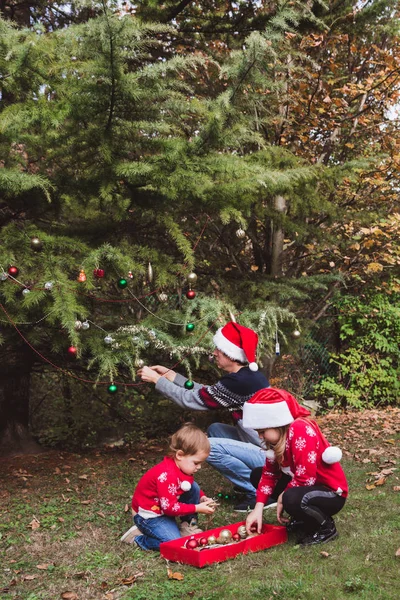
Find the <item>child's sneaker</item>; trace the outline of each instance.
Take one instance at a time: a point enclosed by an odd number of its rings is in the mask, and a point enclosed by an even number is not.
[[[142,533],[139,528],[135,525],[133,525],[120,539],[120,541],[125,543],[130,544],[134,543],[136,537],[140,535],[142,535]]]
[[[179,526],[181,537],[184,537],[200,533],[204,532],[203,531],[202,529],[198,527],[197,523],[198,522],[193,519],[190,523],[186,521],[181,522]]]

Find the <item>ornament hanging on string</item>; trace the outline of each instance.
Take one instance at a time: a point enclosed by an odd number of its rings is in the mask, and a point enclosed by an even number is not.
[[[186,331],[190,333],[194,331],[195,325],[192,323],[187,323],[186,326]]]
[[[74,328],[77,332],[78,331],[82,328],[82,322],[80,320],[76,320],[74,324]]]
[[[118,388],[116,384],[113,383],[108,386],[108,393],[111,394],[115,394],[118,390]]]
[[[111,345],[114,341],[115,340],[111,337],[113,336],[108,335],[104,337],[104,343],[108,345]]]
[[[6,281],[8,278],[8,274],[3,271],[4,272],[0,273],[0,281]]]
[[[128,277],[129,279],[133,279],[134,275],[133,277],[133,273],[130,269],[128,272]]]
[[[128,283],[128,281],[124,278],[120,278],[117,283],[118,287],[121,289],[125,289],[127,287]]]
[[[280,354],[280,346],[278,336],[278,330],[276,330],[276,337],[275,348],[275,352],[276,356],[279,356]]]
[[[19,269],[15,266],[13,265],[8,268],[8,274],[12,277],[17,277],[19,273]]]
[[[99,279],[104,277],[105,273],[104,269],[99,268],[95,268],[93,272],[94,276]]]
[[[153,269],[151,264],[149,261],[148,265],[147,274],[147,279],[149,283],[152,283],[153,279]]]
[[[236,235],[239,239],[243,239],[246,235],[245,231],[241,228],[240,228],[236,231]]]
[[[142,368],[144,365],[144,361],[141,359],[137,359],[135,362],[135,366],[138,368]]]
[[[53,289],[53,285],[54,285],[52,281],[49,281],[44,284],[44,289],[47,291],[51,291]]]
[[[81,269],[77,278],[77,281],[80,282],[84,282],[88,279],[87,278],[85,271],[82,269]]]
[[[195,298],[196,296],[196,292],[194,290],[190,289],[186,292],[186,295],[187,299],[191,300]]]
[[[194,382],[190,380],[186,380],[184,384],[185,389],[190,390],[192,390],[194,387]]]
[[[31,291],[29,288],[25,288],[22,290],[22,294],[25,296],[29,295]]]
[[[188,274],[187,279],[188,283],[190,287],[195,285],[197,281],[198,278],[196,273],[192,272]]]
[[[74,346],[70,346],[67,350],[68,356],[72,358],[75,358],[77,355],[77,348]]]
[[[159,301],[163,303],[167,302],[168,300],[168,296],[165,292],[161,292],[158,296]]]
[[[88,330],[90,327],[90,325],[88,321],[83,321],[82,324],[82,330]]]
[[[299,338],[301,336],[301,332],[298,330],[294,330],[292,334],[293,337],[295,338]]]
[[[41,241],[39,237],[35,236],[30,239],[30,245],[33,250],[38,251],[42,250],[43,246],[43,242]]]

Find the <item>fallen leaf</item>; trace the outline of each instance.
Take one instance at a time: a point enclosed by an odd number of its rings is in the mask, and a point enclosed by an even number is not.
[[[26,575],[21,578],[24,580],[30,581],[33,580],[37,578],[37,575]]]
[[[371,490],[375,489],[375,485],[374,484],[370,485],[372,484],[369,484],[365,486],[367,490]]]
[[[103,518],[106,518],[105,514],[103,512],[99,511],[100,512],[97,512],[98,515]]]
[[[64,600],[78,600],[78,597],[76,593],[70,591],[66,591],[61,594],[61,598]]]
[[[66,520],[62,517],[58,517],[58,521],[62,523]]]
[[[131,585],[140,577],[144,576],[144,573],[142,572],[138,572],[140,573],[137,573],[128,578],[122,579],[121,582],[124,585]]]
[[[82,503],[80,504],[84,505],[88,505],[92,502],[89,500],[85,500],[80,502]]]
[[[82,480],[86,480],[88,479],[88,475],[85,474],[78,477],[78,478]]]
[[[386,478],[385,477],[381,477],[375,482],[375,486],[381,486],[385,484],[386,480]]]
[[[124,508],[124,511],[125,513],[129,511],[129,506],[127,503]]]
[[[396,557],[400,557],[400,549],[399,547],[395,554]]]
[[[40,528],[40,523],[35,517],[29,524],[28,526],[33,530]]]
[[[330,554],[329,553],[325,551],[321,551],[320,554],[322,557],[326,558],[330,556]]]
[[[400,486],[393,486],[393,491],[398,492],[400,492]]]
[[[54,565],[54,563],[49,563],[45,564],[40,564],[36,565],[36,568],[42,570],[46,570]]]
[[[178,580],[182,580],[184,579],[184,575],[182,573],[178,572],[174,572],[170,569],[167,570],[168,574],[168,578],[171,579]]]

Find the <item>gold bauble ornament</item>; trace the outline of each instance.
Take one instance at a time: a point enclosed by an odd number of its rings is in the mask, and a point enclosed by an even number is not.
[[[241,539],[245,539],[247,537],[247,533],[246,528],[244,525],[240,525],[242,526],[239,526],[237,532],[239,535]]]
[[[301,332],[298,330],[294,330],[292,334],[294,338],[299,338],[301,336]]]
[[[230,530],[226,529],[222,530],[219,533],[218,539],[222,541],[218,542],[221,543],[225,544],[230,542],[232,538],[232,533]]]
[[[144,365],[144,361],[141,359],[137,359],[135,362],[135,366],[138,368],[142,368]]]
[[[188,283],[191,285],[195,285],[197,281],[197,274],[193,272],[192,272],[188,274],[187,279]]]
[[[216,536],[212,535],[207,538],[207,541],[209,545],[213,545],[217,543],[217,539]]]
[[[245,231],[241,228],[240,228],[236,231],[236,235],[239,239],[243,239],[246,235]]]

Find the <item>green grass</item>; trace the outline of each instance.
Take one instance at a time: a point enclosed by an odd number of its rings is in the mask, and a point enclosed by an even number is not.
[[[130,454],[99,452],[84,456],[54,452],[42,455],[3,460],[0,487],[0,597],[17,600],[54,600],[66,591],[75,592],[79,600],[169,600],[194,598],[198,600],[253,600],[257,598],[288,600],[397,600],[399,596],[399,574],[400,558],[394,556],[400,544],[400,493],[392,490],[399,482],[400,471],[394,471],[384,485],[369,491],[365,488],[370,473],[399,465],[399,415],[395,412],[377,419],[375,411],[370,423],[363,412],[363,434],[356,429],[358,416],[353,417],[351,432],[345,432],[349,424],[328,422],[329,438],[347,450],[343,463],[350,485],[350,496],[343,510],[335,517],[340,538],[326,545],[302,549],[291,540],[286,544],[201,569],[167,562],[156,553],[148,553],[119,542],[119,537],[131,524],[129,512],[125,512],[135,483],[142,473],[161,458],[159,452],[140,453],[131,449]],[[211,495],[230,486],[207,465],[197,478],[202,487]],[[232,512],[230,503],[223,502],[212,519],[201,518],[203,526],[209,528],[238,521],[241,517]],[[389,436],[394,442],[388,443],[382,422],[395,417],[394,433]],[[183,581],[168,579],[167,566],[184,575]],[[123,585],[122,580],[142,573],[132,585]],[[266,514],[266,520],[276,524],[274,510]],[[35,531],[29,525],[35,517],[41,524]],[[368,448],[379,449],[380,455],[368,454]],[[19,469],[32,476],[24,478]],[[372,460],[368,463],[361,462],[367,456]]]

